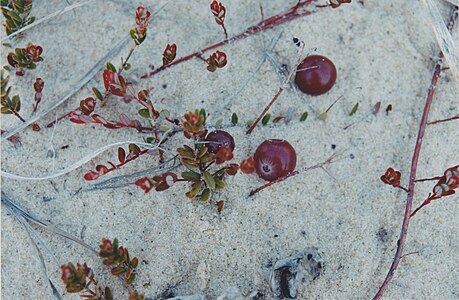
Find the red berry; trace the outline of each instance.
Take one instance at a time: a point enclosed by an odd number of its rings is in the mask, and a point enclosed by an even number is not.
[[[219,149],[223,146],[231,148],[231,150],[234,150],[235,144],[233,137],[228,133],[228,132],[220,130],[216,130],[209,133],[206,138],[205,141],[207,141],[206,146],[208,147],[209,151],[213,153],[217,153]]]
[[[254,155],[256,173],[263,179],[269,181],[273,181],[294,171],[296,166],[297,157],[294,148],[286,140],[272,139],[263,142],[257,149]]]
[[[295,78],[295,82],[300,90],[306,94],[315,95],[323,94],[329,91],[333,86],[336,80],[337,74],[336,68],[332,61],[323,56],[317,55],[312,55],[305,58],[298,66]]]

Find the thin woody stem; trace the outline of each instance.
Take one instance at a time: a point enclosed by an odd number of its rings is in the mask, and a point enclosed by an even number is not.
[[[228,36],[226,28],[224,24],[222,24],[222,27],[224,31],[225,39],[228,39]]]
[[[300,171],[296,170],[286,175],[268,183],[250,192],[249,197],[250,197],[262,190],[273,185],[273,184],[281,182],[290,177],[297,175],[297,174],[306,172],[315,169],[321,168],[325,170],[324,167],[325,165],[329,164],[334,160],[337,155],[338,154],[334,153],[328,158],[324,161],[320,163],[306,168],[301,170]]]
[[[421,148],[427,124],[427,121],[435,90],[441,70],[441,61],[443,57],[443,53],[440,50],[439,60],[436,65],[432,78],[430,88],[429,88],[424,109],[419,127],[418,134],[412,160],[409,181],[408,193],[403,221],[400,236],[397,245],[396,253],[387,275],[373,299],[376,300],[381,299],[385,291],[392,280],[394,274],[401,260],[407,235],[412,205],[415,189],[417,167]],[[453,6],[451,13],[448,29],[451,30],[457,18],[457,12],[458,8],[457,6]]]
[[[417,212],[425,206],[431,203],[432,200],[438,199],[440,198],[434,195],[429,195],[429,197],[417,208],[410,214],[410,218],[414,216]]]
[[[273,181],[271,181],[264,185],[250,192],[249,197],[253,196],[254,195],[260,191],[266,188],[271,186],[276,183],[283,181],[288,178],[296,175],[300,172],[296,171],[295,171],[288,174]]]
[[[26,122],[26,120],[15,110],[10,107],[11,112],[18,118],[23,122]]]
[[[399,186],[397,187],[408,193],[409,191],[406,187],[402,186]]]
[[[416,179],[415,182],[419,182],[430,181],[439,180],[443,177],[441,176],[435,176],[437,177],[426,178],[420,179]]]
[[[274,103],[280,96],[284,90],[281,86],[278,91],[271,101],[269,103],[258,117],[255,122],[254,122],[246,133],[248,134],[252,134],[251,133],[263,117]]]
[[[444,119],[434,121],[426,123],[428,124],[426,125],[432,125],[436,124],[450,121],[454,120],[459,119],[459,114],[457,115],[456,115],[452,117]]]

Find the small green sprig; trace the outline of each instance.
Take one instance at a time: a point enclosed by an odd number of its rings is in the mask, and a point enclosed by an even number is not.
[[[34,22],[35,18],[29,16],[32,9],[32,0],[1,0],[0,4],[2,13],[5,19],[4,24],[5,29],[7,36],[26,26]]]

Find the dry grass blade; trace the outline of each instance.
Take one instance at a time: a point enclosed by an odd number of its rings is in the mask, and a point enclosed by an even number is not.
[[[455,77],[459,82],[459,61],[458,52],[454,41],[451,34],[446,25],[444,21],[434,0],[425,0],[423,1],[427,8],[430,16],[430,20],[439,46],[447,63]]]
[[[83,1],[70,5],[67,6],[36,21],[20,29],[1,39],[2,42],[15,36],[29,29],[46,21],[59,15],[63,14],[76,8],[80,7],[96,0],[86,0],[88,1]]]
[[[77,243],[97,254],[97,251],[89,245],[83,241],[71,235],[60,228],[56,227],[49,223],[41,220],[26,211],[13,202],[9,196],[2,192],[1,197],[1,203],[16,216],[20,217],[33,223],[38,225],[49,232],[53,233]],[[41,244],[45,243],[39,238]],[[51,253],[50,251],[47,252]]]

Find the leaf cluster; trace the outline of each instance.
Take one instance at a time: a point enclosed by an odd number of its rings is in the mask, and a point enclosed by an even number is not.
[[[1,0],[0,4],[2,13],[5,19],[4,24],[7,36],[15,32],[23,27],[32,23],[35,19],[35,17],[31,17],[29,16],[32,9],[32,0]]]
[[[1,107],[1,114],[10,114],[17,113],[19,112],[21,108],[21,104],[20,97],[17,95],[10,97],[11,88],[8,84],[10,76],[5,76],[3,68],[1,71],[1,101],[0,99]]]

